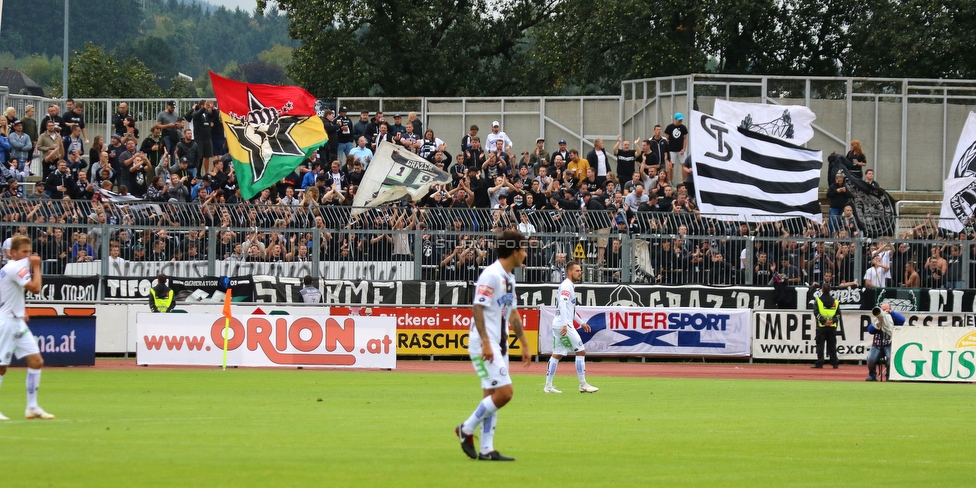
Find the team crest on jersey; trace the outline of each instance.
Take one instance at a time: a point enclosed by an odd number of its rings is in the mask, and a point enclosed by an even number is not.
[[[570,290],[563,290],[560,292],[561,296],[564,297],[569,298],[571,294],[569,291]]]
[[[18,271],[18,276],[21,278],[25,278],[30,273],[30,269],[25,267]]]

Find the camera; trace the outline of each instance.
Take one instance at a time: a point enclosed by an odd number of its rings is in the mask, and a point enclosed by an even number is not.
[[[876,317],[879,317],[881,314],[881,309],[878,307],[874,307],[872,310],[872,315]]]

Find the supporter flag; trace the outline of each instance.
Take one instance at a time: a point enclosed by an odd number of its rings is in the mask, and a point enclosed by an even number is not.
[[[210,71],[211,79],[228,145],[243,198],[249,199],[288,175],[309,155],[327,142],[327,136],[323,123],[314,110],[316,99],[300,87],[247,84],[223,78]]]
[[[736,125],[741,128],[780,139],[794,144],[801,145],[809,141],[814,136],[813,123],[816,119],[814,112],[808,107],[795,105],[781,105],[735,102],[722,99],[715,99],[714,118]]]
[[[704,113],[693,111],[690,123],[694,184],[700,210],[707,213],[739,214],[749,221],[768,220],[772,218],[805,217],[822,223],[822,215],[818,199],[818,190],[822,165],[822,152],[807,149],[721,121]]]
[[[354,200],[351,215],[355,216],[363,212],[368,208],[376,207],[382,204],[398,200],[408,195],[412,200],[417,200],[425,196],[433,184],[445,184],[450,181],[450,175],[427,160],[398,145],[383,141],[378,148],[364,175]]]
[[[959,138],[950,169],[949,178],[944,181],[940,226],[954,232],[960,232],[967,226],[972,226],[970,220],[976,210],[976,112],[970,112]]]

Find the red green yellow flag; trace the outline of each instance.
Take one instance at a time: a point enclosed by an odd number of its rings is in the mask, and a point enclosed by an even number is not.
[[[210,71],[211,79],[230,154],[232,159],[243,199],[251,199],[264,189],[270,187],[289,174],[307,157],[328,141],[322,120],[316,114],[314,97],[301,87],[248,84],[226,79]]]

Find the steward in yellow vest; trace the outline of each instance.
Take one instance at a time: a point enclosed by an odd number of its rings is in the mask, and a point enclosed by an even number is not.
[[[165,274],[160,273],[157,277],[157,285],[151,288],[149,300],[151,309],[153,313],[166,313],[172,311],[175,298],[175,292],[166,285],[168,281]]]
[[[817,321],[816,342],[817,361],[811,368],[823,368],[825,346],[829,355],[831,363],[834,369],[839,368],[839,361],[837,355],[836,335],[837,325],[841,317],[839,313],[839,303],[830,295],[831,287],[829,283],[824,283],[821,288],[821,296],[815,298],[815,313]]]

